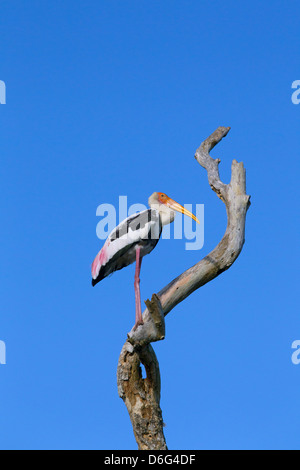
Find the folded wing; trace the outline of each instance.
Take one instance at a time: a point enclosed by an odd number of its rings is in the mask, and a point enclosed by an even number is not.
[[[92,265],[92,286],[96,284],[113,272],[131,264],[135,261],[135,249],[138,243],[141,248],[141,255],[144,256],[152,251],[157,243],[161,233],[161,225],[158,212],[154,209],[148,209],[139,213],[131,215],[112,231],[101,250],[97,255]]]

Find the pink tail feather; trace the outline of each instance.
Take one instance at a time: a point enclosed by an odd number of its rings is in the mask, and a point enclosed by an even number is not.
[[[101,250],[99,252],[95,258],[92,264],[92,268],[91,269],[92,273],[92,277],[94,280],[98,277],[101,267],[106,264],[107,260],[107,256],[106,243]]]

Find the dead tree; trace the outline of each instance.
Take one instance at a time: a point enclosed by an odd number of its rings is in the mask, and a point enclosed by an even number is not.
[[[230,184],[224,184],[220,179],[218,166],[221,160],[212,158],[209,153],[229,132],[229,127],[220,127],[202,143],[195,153],[195,157],[198,162],[207,172],[209,184],[218,197],[225,203],[227,214],[227,226],[224,236],[215,249],[195,265],[184,272],[166,286],[157,294],[153,295],[151,301],[146,301],[146,309],[143,314],[144,324],[137,329],[130,332],[120,354],[117,373],[118,389],[119,396],[124,400],[128,410],[139,450],[163,450],[167,449],[163,428],[162,412],[160,406],[160,377],[159,364],[153,349],[150,343],[164,339],[165,335],[165,316],[179,303],[197,289],[212,280],[230,267],[238,257],[242,249],[244,242],[246,213],[250,205],[250,197],[246,193],[246,176],[243,164],[233,159]],[[146,372],[146,378],[142,377],[140,364],[144,365]]]

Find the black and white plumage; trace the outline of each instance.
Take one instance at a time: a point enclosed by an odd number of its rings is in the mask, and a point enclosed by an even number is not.
[[[136,315],[136,319],[135,328],[142,323],[140,295],[140,281],[139,277],[142,258],[153,250],[157,243],[161,235],[163,226],[172,222],[175,217],[175,210],[189,216],[199,223],[198,219],[189,211],[163,193],[153,193],[149,199],[149,209],[132,215],[126,219],[111,232],[102,248],[96,257],[92,265],[92,285],[94,286],[103,279],[115,271],[119,270],[131,264],[136,261],[135,283]]]
[[[143,257],[151,252],[155,247],[161,235],[162,227],[158,210],[150,208],[144,211],[132,215],[123,221],[114,229],[108,237],[103,247],[95,259],[92,271],[92,285],[94,286],[103,279],[115,271],[119,270],[131,264],[136,261],[136,247],[140,246],[140,256]]]

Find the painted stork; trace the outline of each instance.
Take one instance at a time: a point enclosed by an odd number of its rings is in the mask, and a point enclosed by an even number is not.
[[[133,214],[118,225],[111,233],[108,237],[104,245],[96,257],[92,264],[92,285],[94,286],[103,279],[115,271],[119,270],[131,264],[135,261],[136,265],[134,281],[136,314],[134,329],[143,324],[141,308],[140,287],[140,274],[142,258],[153,250],[158,242],[162,232],[162,227],[174,221],[175,215],[175,211],[182,213],[190,217],[198,223],[200,223],[198,219],[189,211],[163,193],[159,192],[155,192],[150,196],[148,201],[150,208],[138,213]]]

